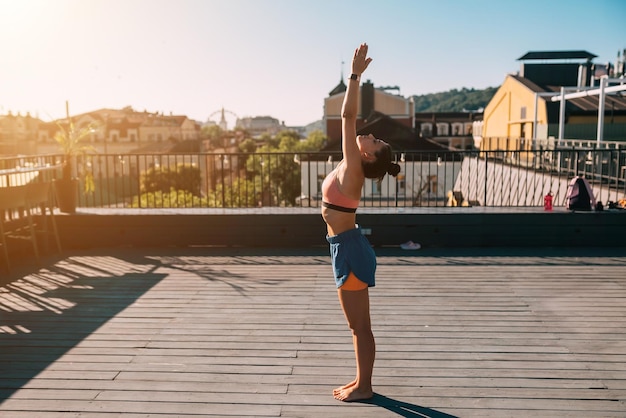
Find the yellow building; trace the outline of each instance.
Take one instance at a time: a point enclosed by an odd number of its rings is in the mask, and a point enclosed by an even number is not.
[[[524,146],[528,140],[533,138],[534,130],[536,125],[538,135],[545,135],[548,122],[548,115],[545,97],[536,101],[536,91],[542,91],[540,87],[528,80],[516,75],[508,75],[499,89],[484,110],[482,128],[482,141],[479,149],[502,150],[514,150]]]
[[[611,66],[593,64],[592,60],[596,56],[585,51],[545,51],[541,52],[530,52],[519,58],[523,62],[519,73],[507,75],[504,81],[484,110],[483,121],[479,129],[475,129],[475,145],[483,150],[504,150],[511,151],[532,149],[534,139],[541,141],[551,138],[595,140],[598,127],[599,94],[582,95],[565,101],[565,107],[561,112],[561,103],[552,99],[558,96],[564,87],[567,92],[582,91],[597,91],[601,78],[608,76],[616,77],[620,75],[613,72]],[[604,110],[603,141],[626,141],[626,99],[619,94],[605,95]],[[528,63],[533,60],[540,60],[540,63]],[[561,117],[563,121],[560,127]]]

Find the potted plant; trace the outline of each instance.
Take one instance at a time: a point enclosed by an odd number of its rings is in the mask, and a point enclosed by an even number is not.
[[[63,154],[62,169],[62,178],[55,181],[57,201],[60,211],[66,213],[75,213],[78,199],[78,190],[79,180],[75,177],[73,168],[76,161],[76,157],[83,156],[89,152],[93,151],[93,147],[85,143],[91,136],[94,129],[93,126],[86,126],[81,128],[77,128],[72,121],[69,115],[69,108],[66,102],[67,124],[57,123],[59,129],[55,135],[54,138],[59,145]],[[91,171],[83,170],[85,186],[85,192],[92,192],[94,186],[93,175]]]

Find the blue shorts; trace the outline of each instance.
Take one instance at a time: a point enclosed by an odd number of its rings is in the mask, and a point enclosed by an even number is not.
[[[351,272],[360,280],[364,282],[370,287],[375,286],[376,256],[368,240],[362,233],[361,228],[358,227],[333,236],[325,237],[330,244],[330,252],[336,284],[338,288],[342,286]]]

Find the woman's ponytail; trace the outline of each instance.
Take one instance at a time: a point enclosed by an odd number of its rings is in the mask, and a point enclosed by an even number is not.
[[[389,165],[387,169],[387,173],[395,177],[398,175],[401,170],[401,168],[399,164],[393,162],[389,162]]]

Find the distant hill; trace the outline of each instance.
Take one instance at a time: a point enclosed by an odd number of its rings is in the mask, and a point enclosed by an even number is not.
[[[490,87],[481,90],[462,88],[461,90],[455,89],[445,92],[434,93],[423,95],[414,95],[413,97],[415,104],[415,112],[454,112],[483,110],[496,92],[499,87]]]

